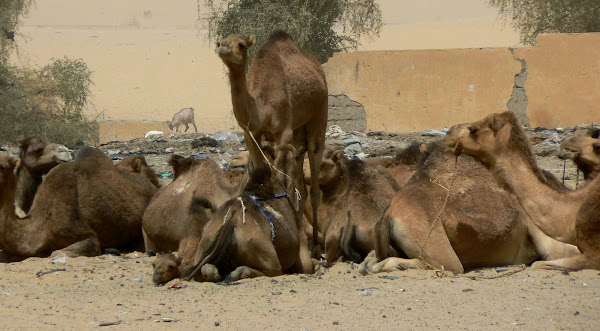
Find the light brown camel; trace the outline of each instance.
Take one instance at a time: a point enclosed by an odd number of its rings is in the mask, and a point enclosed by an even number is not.
[[[97,255],[105,248],[128,249],[141,242],[141,216],[156,188],[146,176],[151,172],[145,171],[147,166],[142,157],[130,157],[122,161],[122,168],[115,167],[110,159],[97,149],[83,148],[78,152],[74,161],[62,164],[52,169],[41,184],[35,197],[29,214],[24,219],[17,218],[14,212],[14,200],[16,185],[16,177],[12,172],[20,159],[0,155],[0,181],[3,188],[0,192],[0,247],[4,253],[12,256],[21,257],[57,255],[76,256],[90,256]],[[124,169],[138,169],[133,173]]]
[[[214,281],[229,273],[228,280],[235,281],[244,278],[281,275],[285,271],[308,273],[313,273],[313,263],[309,256],[308,260],[303,259],[308,255],[307,245],[302,245],[301,241],[306,239],[305,235],[297,229],[296,213],[293,200],[290,195],[293,191],[293,185],[285,186],[275,172],[268,168],[260,168],[252,172],[242,195],[226,202],[217,210],[213,218],[206,226],[194,259],[195,269],[190,275],[180,275],[184,277],[207,281]],[[275,165],[279,169],[290,172],[295,165],[295,150],[290,145],[282,147],[288,151],[278,151],[279,158]],[[305,254],[301,253],[302,248],[306,250]]]
[[[384,166],[396,181],[400,187],[404,186],[412,176],[416,173],[419,160],[422,153],[425,152],[428,144],[415,142],[407,147],[397,152],[392,159],[380,157],[369,158],[365,160],[368,163],[379,163]]]
[[[26,214],[30,209],[39,186],[42,182],[42,178],[54,167],[62,163],[67,162],[72,160],[71,154],[66,146],[54,143],[50,143],[38,138],[27,138],[22,140],[16,140],[19,147],[19,157],[21,160],[20,166],[17,171],[18,179],[15,205]]]
[[[574,134],[561,141],[558,158],[565,160],[572,160],[576,165],[579,170],[583,172],[584,178],[587,182],[589,182],[596,178],[600,170],[600,138],[599,140],[600,130],[582,129],[577,129]]]
[[[155,263],[155,269],[160,269],[154,276],[155,283],[163,283],[172,279],[165,279],[166,273],[160,268],[167,268],[174,263],[180,269],[189,269],[191,265],[180,264],[184,261],[192,262],[205,225],[211,218],[216,208],[229,199],[237,192],[237,186],[230,183],[225,173],[213,160],[190,157],[186,158],[174,154],[169,161],[175,172],[174,180],[168,185],[158,190],[144,213],[142,225],[146,252],[162,253],[173,251],[177,251],[177,256],[173,256],[173,263],[165,266],[161,262],[167,255],[159,257]],[[192,271],[188,270],[188,274]]]
[[[433,142],[421,158],[417,172],[401,190],[393,197],[389,207],[375,227],[377,247],[364,261],[359,270],[362,274],[411,268],[434,268],[461,273],[471,268],[523,264],[528,264],[539,258],[550,259],[573,256],[579,253],[576,247],[564,244],[546,236],[529,220],[514,198],[493,182],[493,178],[486,169],[470,157],[462,156],[456,161],[454,157],[444,152],[445,146]]]
[[[257,168],[266,166],[260,151],[262,139],[273,140],[278,148],[291,144],[295,146],[298,153],[296,157],[297,174],[290,174],[302,196],[297,212],[302,213],[307,196],[302,174],[304,155],[308,151],[311,173],[318,175],[324,147],[328,113],[328,94],[325,74],[320,64],[314,57],[298,48],[289,34],[283,31],[273,32],[267,41],[257,52],[246,75],[247,51],[255,42],[255,36],[248,37],[236,34],[218,39],[217,52],[229,71],[233,109],[237,122],[244,130],[246,143],[252,164]],[[320,195],[318,186],[312,186],[311,191],[311,200],[313,219],[317,219],[318,204]],[[313,257],[320,257],[319,244],[314,244],[313,249]],[[316,227],[313,232],[316,238]],[[252,136],[257,140],[255,144]]]
[[[373,228],[376,222],[380,219],[394,194],[399,190],[399,186],[386,169],[377,162],[367,162],[357,159],[347,159],[341,150],[327,149],[323,158],[319,181],[322,194],[319,212],[319,232],[323,235],[326,258],[327,263],[333,263],[342,257],[358,263],[362,262],[369,252],[375,249],[375,239],[373,235]],[[313,185],[310,174],[305,170],[305,179],[309,184]]]
[[[543,178],[536,165],[536,161],[524,131],[519,125],[515,115],[510,112],[489,115],[481,121],[457,126],[449,131],[445,141],[448,146],[453,146],[456,154],[462,153],[472,155],[489,169],[501,186],[515,195],[533,221],[545,234],[562,242],[577,245],[582,254],[574,257],[550,261],[539,261],[532,266],[536,268],[565,270],[600,269],[600,207],[600,180],[596,178],[584,188],[574,191],[558,191],[544,185]]]

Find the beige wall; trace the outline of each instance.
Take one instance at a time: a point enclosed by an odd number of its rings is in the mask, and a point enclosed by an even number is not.
[[[538,36],[538,47],[519,48],[515,50],[515,55],[526,60],[528,73],[528,77],[525,87],[529,102],[527,112],[532,127],[561,127],[572,126],[584,123],[600,122],[600,33],[589,33],[587,34],[551,34]]]
[[[516,58],[525,59],[528,73],[525,90],[528,100],[527,114],[532,127],[541,126],[547,127],[568,126],[599,121],[600,89],[600,33],[580,34],[540,35],[538,39],[539,46],[514,49],[514,56],[509,48],[400,51],[379,51],[344,53],[335,54],[325,66],[330,94],[346,94],[349,98],[362,104],[367,114],[367,129],[373,131],[416,131],[432,128],[444,128],[456,123],[476,120],[490,113],[504,111],[512,93],[516,75],[521,71],[521,64]]]
[[[376,131],[380,130],[397,132],[422,130],[428,128],[440,128],[458,122],[471,120],[483,114],[503,109],[512,92],[514,76],[521,68],[508,49],[460,49],[454,50],[384,51],[341,53],[335,54],[324,67],[327,77],[330,94],[346,94],[349,98],[362,104],[367,114],[367,130]]]

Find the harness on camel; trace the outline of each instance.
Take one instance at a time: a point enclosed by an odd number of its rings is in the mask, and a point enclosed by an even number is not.
[[[268,215],[267,210],[266,211],[260,202],[261,201],[288,197],[290,196],[286,193],[278,193],[278,194],[267,196],[260,196],[248,195],[253,202],[257,207],[261,213],[267,220],[268,221],[271,228],[271,233],[272,235],[271,238],[273,242],[275,236],[273,220],[274,216],[272,215]]]

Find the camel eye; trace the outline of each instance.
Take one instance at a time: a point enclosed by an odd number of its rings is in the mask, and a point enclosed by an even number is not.
[[[221,45],[220,41],[219,43],[218,41],[216,44],[217,47],[220,47]]]
[[[243,48],[241,49],[245,48],[245,44],[243,42],[239,42],[238,44],[239,48]]]
[[[175,266],[173,265],[169,265],[169,269],[171,270],[175,269]]]
[[[471,135],[476,135],[478,131],[478,129],[473,127],[470,127],[469,130]]]

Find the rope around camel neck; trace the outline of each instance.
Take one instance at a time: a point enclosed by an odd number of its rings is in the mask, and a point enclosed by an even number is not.
[[[418,259],[432,269],[437,269],[432,265],[424,260],[422,256],[424,252],[424,248],[428,241],[435,225],[440,218],[449,200],[450,195],[453,184],[457,170],[458,159],[460,155],[457,155],[455,158],[454,170],[453,171],[449,186],[446,190],[447,190],[447,194],[445,198],[444,202],[439,212],[436,217],[432,223],[427,236],[424,242],[420,248]],[[443,268],[442,266],[442,271],[444,271]]]
[[[245,126],[245,130],[249,133],[252,139],[259,150],[264,159],[271,168],[283,175],[287,177],[294,183],[294,179],[290,176],[281,171],[271,164],[262,150],[261,146],[258,143],[253,134],[249,129],[248,126]],[[294,186],[294,188],[296,199],[296,211],[298,211],[300,206],[301,196],[301,195],[297,187]]]

